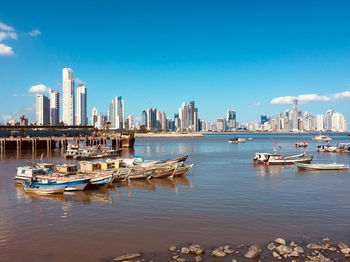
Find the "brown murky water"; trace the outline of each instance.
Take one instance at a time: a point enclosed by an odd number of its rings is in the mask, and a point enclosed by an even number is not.
[[[114,257],[127,252],[136,251],[145,251],[147,255],[163,262],[168,256],[167,250],[172,243],[183,244],[196,242],[206,247],[213,247],[228,243],[234,244],[247,243],[264,244],[278,236],[288,239],[318,239],[326,236],[340,240],[350,240],[350,172],[301,172],[293,167],[258,167],[252,165],[251,159],[256,151],[271,152],[273,141],[277,141],[284,154],[301,151],[293,148],[294,142],[310,140],[309,153],[315,154],[314,162],[327,162],[350,163],[350,154],[322,154],[316,152],[316,142],[310,141],[311,135],[251,135],[254,141],[236,145],[226,143],[230,136],[216,135],[202,138],[170,139],[137,139],[134,154],[141,155],[146,159],[164,159],[187,153],[191,154],[189,161],[196,164],[187,177],[170,179],[153,179],[149,181],[133,181],[128,184],[119,184],[107,189],[69,193],[59,196],[40,197],[25,194],[21,186],[15,186],[12,180],[17,166],[24,165],[26,161],[34,161],[30,153],[16,160],[16,153],[7,152],[6,157],[0,160],[0,261],[109,261]],[[57,151],[44,161],[55,163],[64,162]],[[350,142],[350,137],[334,134],[334,142]]]

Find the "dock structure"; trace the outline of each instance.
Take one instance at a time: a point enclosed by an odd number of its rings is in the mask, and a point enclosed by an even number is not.
[[[120,136],[111,136],[107,137],[103,136],[97,137],[93,136],[77,137],[61,137],[52,136],[50,137],[12,137],[0,138],[0,148],[1,154],[4,154],[6,150],[17,150],[17,153],[19,153],[24,149],[31,149],[33,153],[37,151],[37,149],[45,149],[49,152],[56,148],[59,148],[65,151],[70,143],[79,144],[84,141],[86,146],[103,145],[107,145],[107,141],[110,140],[111,142],[112,148],[117,150],[123,147],[122,140]]]

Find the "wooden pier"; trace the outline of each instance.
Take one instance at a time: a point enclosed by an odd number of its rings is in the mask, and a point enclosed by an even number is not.
[[[112,148],[117,150],[124,147],[120,136],[105,136],[95,137],[91,136],[79,137],[58,137],[53,136],[49,137],[12,137],[0,138],[0,150],[2,155],[7,150],[16,150],[18,154],[24,149],[31,149],[34,154],[38,149],[46,149],[48,153],[52,151],[52,149],[59,148],[64,151],[67,149],[68,144],[77,143],[75,144],[85,143],[86,146],[101,145],[106,145],[108,140],[110,139]]]

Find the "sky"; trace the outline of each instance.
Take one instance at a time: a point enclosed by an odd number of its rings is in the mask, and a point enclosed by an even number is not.
[[[0,87],[2,99],[0,105],[0,122],[7,121],[23,113],[33,121],[35,117],[35,93],[46,91],[48,87],[62,93],[62,69],[67,66],[73,69],[77,87],[78,83],[84,83],[88,90],[88,116],[94,107],[106,114],[111,100],[117,96],[122,96],[125,102],[125,114],[132,114],[138,119],[143,109],[154,107],[167,113],[168,117],[173,117],[183,102],[195,101],[201,120],[214,121],[220,117],[225,117],[227,109],[236,110],[238,122],[259,121],[261,115],[272,115],[292,108],[291,102],[295,96],[299,99],[301,110],[316,114],[325,113],[328,108],[343,113],[350,122],[350,1],[278,0],[226,0],[178,0],[70,1],[2,0],[0,6]]]

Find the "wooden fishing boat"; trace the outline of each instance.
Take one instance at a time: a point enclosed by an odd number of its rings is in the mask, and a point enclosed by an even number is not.
[[[327,143],[326,145],[321,145],[317,146],[317,150],[318,152],[335,153],[343,153],[349,151],[350,151],[350,144],[348,143],[339,143],[335,146],[332,146]]]
[[[48,179],[39,179],[36,181],[32,181],[24,182],[24,186],[28,186],[40,188],[52,188],[65,187],[65,191],[79,191],[84,190],[84,189],[90,181],[90,178],[86,178],[78,179],[80,178],[74,179],[59,179],[55,177],[51,177]]]
[[[295,147],[298,148],[304,148],[308,147],[308,142],[304,141],[306,142],[299,142],[295,144]]]
[[[128,178],[131,179],[150,179],[152,176],[154,168],[146,169],[134,169],[132,168],[129,174]]]
[[[48,187],[42,187],[30,186],[26,186],[25,185],[24,190],[26,193],[30,193],[40,195],[56,194],[60,194],[64,193],[65,189],[65,187],[64,186],[60,187],[54,187],[56,188]]]
[[[172,176],[174,172],[175,168],[175,166],[165,166],[163,167],[159,167],[154,169],[152,175],[152,177],[156,178],[163,177]]]
[[[342,170],[349,169],[349,165],[339,164],[335,163],[331,164],[310,164],[298,163],[294,163],[296,167],[300,168],[298,169],[309,170]]]
[[[112,183],[114,178],[113,173],[111,174],[100,174],[93,176],[90,180],[90,184],[93,185],[108,185]]]
[[[256,153],[254,158],[253,159],[253,163],[255,164],[270,165],[291,165],[295,163],[311,163],[312,159],[313,159],[313,155],[305,155],[304,153],[300,154],[283,156],[279,154],[261,153]]]
[[[172,176],[170,177],[177,176],[185,176],[193,166],[195,164],[193,164],[186,166],[184,164],[180,164],[176,166],[175,171],[174,171]]]

